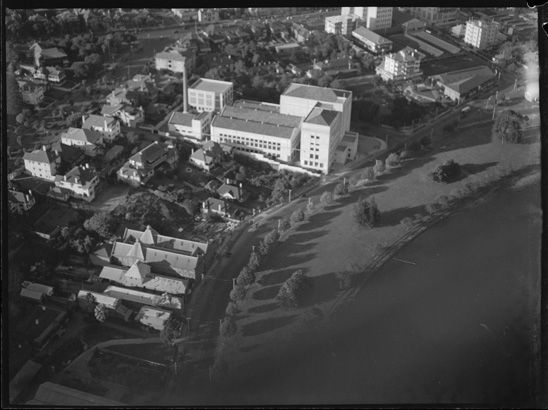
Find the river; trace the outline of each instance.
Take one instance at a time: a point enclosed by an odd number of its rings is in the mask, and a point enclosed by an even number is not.
[[[417,263],[413,265],[392,259],[373,275],[350,310],[337,320],[329,334],[317,335],[315,347],[309,341],[297,344],[285,361],[258,363],[254,372],[229,386],[228,393],[216,396],[222,404],[405,404],[432,403],[489,405],[521,407],[529,404],[535,380],[533,373],[532,337],[539,325],[540,253],[541,218],[539,183],[516,189],[505,189],[474,208],[463,210],[428,230],[400,251],[396,258]]]

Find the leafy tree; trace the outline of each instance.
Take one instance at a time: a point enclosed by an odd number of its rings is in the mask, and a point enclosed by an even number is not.
[[[234,302],[229,302],[226,309],[226,315],[231,316],[235,316],[240,311]]]
[[[252,271],[256,271],[256,270],[260,265],[260,256],[258,252],[254,251],[252,251],[251,255],[250,253],[250,258],[248,262],[247,268]]]
[[[429,147],[431,145],[432,141],[430,137],[431,136],[425,136],[420,139],[420,143],[422,147]]]
[[[348,193],[348,187],[344,184],[341,182],[339,182],[334,188],[333,192],[333,196],[339,196],[344,195]]]
[[[328,87],[331,83],[333,81],[333,77],[330,77],[332,76],[326,74],[318,79],[318,86],[323,87]]]
[[[287,307],[298,307],[302,302],[303,297],[308,289],[310,288],[310,279],[304,275],[301,269],[292,274],[290,278],[288,278],[280,288],[276,298],[281,305]]]
[[[353,276],[352,272],[345,270],[344,271],[340,271],[335,273],[335,276],[338,282],[339,288],[341,290],[349,289],[352,285]]]
[[[96,303],[96,299],[94,295],[92,293],[88,292],[86,295],[86,302],[90,305],[92,305]]]
[[[294,226],[299,222],[303,221],[305,219],[305,215],[303,210],[304,209],[300,208],[296,210],[291,214],[290,219],[291,225]]]
[[[229,337],[235,334],[237,330],[236,322],[232,316],[228,316],[223,319],[220,324],[219,331],[221,337]]]
[[[237,285],[231,290],[231,291],[229,295],[231,301],[236,302],[242,300],[245,296],[246,292],[245,287]]]
[[[333,196],[331,192],[326,191],[324,192],[323,192],[320,198],[320,202],[323,206],[327,206],[328,205],[332,202],[333,198]]]
[[[365,198],[360,198],[354,207],[354,215],[357,221],[360,225],[367,226],[371,228],[375,226],[379,223],[380,219],[380,213],[373,196],[369,200]]]
[[[83,225],[86,230],[95,232],[104,238],[110,238],[113,234],[117,226],[117,222],[115,218],[110,213],[104,212],[97,212],[91,217],[85,221]]]
[[[400,158],[398,154],[396,153],[392,153],[386,158],[385,163],[387,168],[390,167],[396,167],[400,165]]]
[[[452,181],[456,179],[461,173],[461,166],[453,160],[449,160],[434,169],[431,174],[432,179],[436,182],[440,182],[447,183]]]
[[[291,226],[290,219],[286,217],[282,219],[280,223],[280,230],[283,232],[289,230]]]
[[[268,244],[271,245],[275,243],[279,240],[280,235],[278,231],[275,229],[265,235],[263,241]]]
[[[84,62],[75,62],[71,65],[71,69],[73,72],[75,77],[79,79],[86,78],[89,74],[89,65]]]
[[[23,104],[21,93],[17,82],[15,76],[12,65],[9,63],[6,73],[6,111],[7,115],[13,119],[16,116],[21,112]]]
[[[94,311],[94,315],[97,320],[98,321],[102,323],[106,320],[106,308],[104,304],[97,304]]]
[[[373,167],[369,167],[365,168],[362,174],[362,178],[368,181],[373,181],[375,178],[376,177],[375,172]]]
[[[518,113],[512,110],[507,110],[499,114],[494,123],[492,130],[492,138],[494,142],[507,143],[521,143],[523,138],[523,133],[524,117]]]
[[[376,160],[376,162],[373,168],[373,169],[375,176],[376,177],[383,174],[385,170],[385,168],[384,164],[382,160]]]
[[[168,346],[173,347],[175,344],[175,340],[181,335],[180,328],[180,324],[171,317],[165,324],[163,328],[160,333],[160,337],[163,343]]]
[[[243,267],[236,280],[236,282],[238,286],[247,286],[252,284],[255,280],[255,275],[252,270],[247,267]]]

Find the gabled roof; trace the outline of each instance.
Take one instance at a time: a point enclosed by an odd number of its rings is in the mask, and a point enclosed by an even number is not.
[[[55,182],[64,181],[71,183],[84,186],[93,179],[97,177],[97,171],[92,167],[76,166],[63,176],[58,174],[55,178]],[[75,181],[78,179],[78,182]]]
[[[54,47],[52,48],[45,48],[47,49],[42,48],[40,52],[42,57],[46,59],[52,59],[67,58],[67,54],[58,48]]]
[[[145,282],[146,278],[151,274],[151,270],[149,265],[138,260],[126,271],[124,276],[128,278],[135,278],[139,280],[141,284]]]
[[[61,134],[61,138],[76,141],[80,141],[85,142],[88,144],[96,145],[101,144],[103,138],[101,133],[97,131],[92,130],[88,128],[80,128],[70,127],[67,131]]]
[[[308,116],[305,120],[306,123],[321,125],[330,126],[340,113],[332,110],[323,109],[319,107],[315,107]]]
[[[33,194],[28,192],[26,193],[15,190],[8,190],[8,200],[13,202],[22,203],[27,203],[27,197],[31,198]]]
[[[165,154],[166,150],[163,145],[156,141],[154,142],[135,154],[129,159],[138,162],[142,162],[143,164],[152,163],[156,162],[159,159]]]
[[[465,94],[476,87],[495,77],[495,75],[489,67],[485,66],[480,66],[467,69],[459,70],[439,75],[439,80],[444,86],[453,90],[461,94]]]
[[[195,161],[199,161],[202,162],[207,165],[211,163],[213,161],[213,157],[207,153],[207,152],[202,149],[197,150],[191,154],[190,158]]]
[[[24,153],[23,159],[36,162],[47,163],[51,164],[57,160],[58,156],[57,154],[50,150],[40,149],[42,150],[35,150],[29,153]]]
[[[82,127],[83,128],[88,129],[92,127],[95,127],[104,128],[105,123],[105,121],[108,128],[112,127],[116,122],[116,119],[107,116],[101,115],[95,115],[93,114],[86,118]]]
[[[226,184],[222,184],[218,189],[217,192],[220,196],[225,196],[230,195],[232,198],[236,199],[240,199],[239,188],[235,186]]]
[[[182,55],[179,51],[173,50],[169,51],[164,51],[160,52],[155,55],[155,58],[160,59],[164,59],[180,61],[184,62],[186,61],[186,57]]]
[[[116,105],[112,105],[104,104],[102,107],[101,111],[101,115],[112,115],[114,114],[122,108],[122,105],[120,104]]]
[[[202,149],[208,153],[210,155],[217,156],[221,156],[223,153],[222,146],[221,148],[220,144],[214,141],[209,140],[202,145]]]
[[[219,209],[225,213],[227,209],[227,205],[225,201],[223,200],[212,197],[209,197],[208,199],[204,201],[204,205],[205,209],[212,209],[219,210]]]

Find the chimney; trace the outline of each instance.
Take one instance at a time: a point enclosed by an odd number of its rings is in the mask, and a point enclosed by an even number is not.
[[[218,207],[219,212],[221,212],[221,205],[219,202]]]
[[[107,129],[107,121],[105,117],[104,119],[104,131],[108,130]]]
[[[226,184],[229,185],[230,183],[230,181],[228,177],[226,179]]]
[[[42,145],[42,150],[45,151],[46,151],[46,145]]]
[[[85,121],[85,115],[82,115],[82,127],[84,125]]]
[[[187,113],[188,108],[187,107],[187,80],[186,63],[186,59],[185,62],[183,64],[183,112],[186,113]]]
[[[67,181],[67,177],[65,174],[63,177],[64,182],[65,181]]]
[[[78,177],[76,177],[74,178],[75,184],[79,184],[80,180],[80,178]]]

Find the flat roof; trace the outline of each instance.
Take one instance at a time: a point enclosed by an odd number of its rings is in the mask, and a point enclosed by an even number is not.
[[[368,40],[376,44],[388,44],[393,42],[379,35],[363,26],[359,26],[357,29],[352,32],[352,35],[357,36],[363,37]]]
[[[279,113],[279,108],[274,108],[270,111],[266,106],[260,105],[262,106],[251,108],[250,106],[238,105],[236,106],[226,106],[222,114],[223,117],[228,117],[257,122],[263,124],[269,124],[277,126],[282,126],[296,128],[301,124],[301,117],[292,115]]]
[[[204,78],[200,78],[192,85],[188,88],[198,90],[218,93],[222,93],[226,91],[232,87],[234,83],[223,81]]]
[[[282,95],[307,99],[317,100],[317,101],[334,103],[339,101],[339,98],[348,98],[351,96],[351,92],[345,90],[323,87],[295,83],[291,83]]]
[[[212,123],[212,127],[220,128],[250,133],[288,139],[293,135],[295,128],[291,127],[266,124],[262,124],[258,122],[220,116],[216,116]]]

